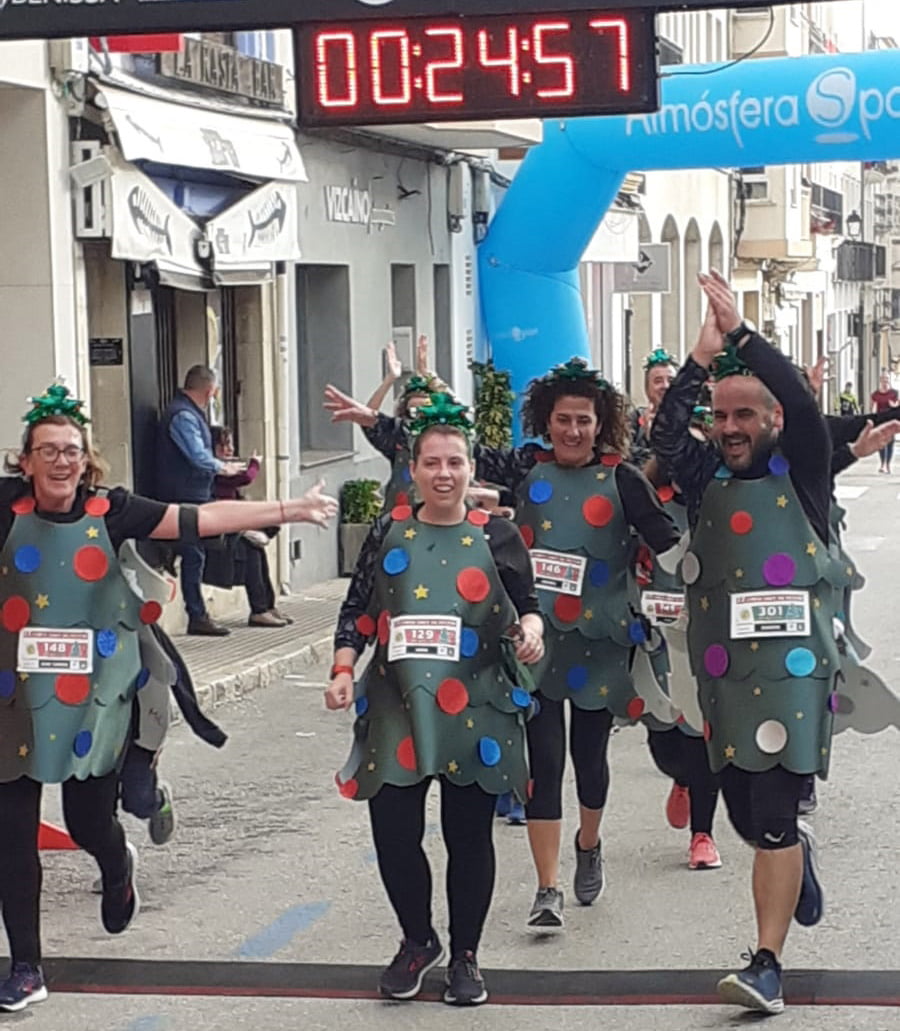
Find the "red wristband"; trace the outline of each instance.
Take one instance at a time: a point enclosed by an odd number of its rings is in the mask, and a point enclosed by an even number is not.
[[[339,674],[344,673],[348,674],[352,676],[354,672],[354,667],[349,665],[334,665],[331,670],[331,677],[332,679]]]

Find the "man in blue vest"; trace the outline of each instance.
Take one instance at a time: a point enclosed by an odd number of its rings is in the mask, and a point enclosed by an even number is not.
[[[216,372],[206,366],[196,365],[188,370],[183,388],[170,403],[160,421],[157,452],[157,498],[162,501],[201,504],[213,500],[213,483],[216,474],[235,475],[243,467],[238,463],[223,462],[215,456],[206,411],[217,386]],[[181,545],[178,550],[181,560],[181,582],[184,601],[188,616],[188,634],[208,636],[224,636],[230,633],[228,628],[211,620],[202,596],[201,583],[205,559],[204,549],[196,545]]]

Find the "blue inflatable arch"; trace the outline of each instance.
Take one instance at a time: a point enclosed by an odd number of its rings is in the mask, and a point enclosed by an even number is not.
[[[574,355],[591,356],[578,279],[578,262],[629,171],[752,166],[818,162],[882,160],[900,156],[900,63],[896,50],[857,54],[750,60],[721,70],[682,68],[662,80],[662,108],[654,114],[545,122],[543,143],[529,152],[500,206],[479,252],[480,293],[485,334],[496,366],[511,371],[514,389],[520,392],[530,379]],[[711,74],[684,74],[704,70]]]

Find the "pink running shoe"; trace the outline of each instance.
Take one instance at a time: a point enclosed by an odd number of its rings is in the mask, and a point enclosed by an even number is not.
[[[674,782],[666,804],[666,815],[669,825],[675,829],[683,829],[688,826],[690,819],[690,800],[689,789]]]
[[[722,862],[716,846],[711,836],[705,833],[695,833],[692,838],[689,854],[689,868],[693,870],[702,869],[714,869],[722,866]]]

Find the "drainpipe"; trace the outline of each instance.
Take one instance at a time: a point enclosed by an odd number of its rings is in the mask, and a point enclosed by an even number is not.
[[[281,501],[289,501],[291,492],[290,461],[289,351],[290,324],[289,289],[286,263],[278,263],[275,281],[275,307],[276,323],[273,338],[273,358],[275,418],[276,468],[276,484],[277,498]],[[279,544],[277,555],[277,580],[281,593],[290,594],[290,526],[286,526],[278,538]]]

